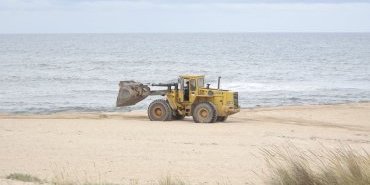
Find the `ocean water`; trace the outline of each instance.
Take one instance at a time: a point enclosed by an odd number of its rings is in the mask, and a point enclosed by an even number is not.
[[[204,74],[211,87],[217,87],[217,77],[222,75],[221,88],[239,91],[239,102],[242,107],[340,103],[366,101],[370,101],[370,33],[202,33],[164,34],[36,34],[0,35],[0,112],[11,113],[46,113],[64,111],[124,111],[138,109],[145,109],[151,100],[162,97],[150,97],[134,106],[123,108],[115,108],[119,80],[133,80],[145,83],[156,82],[175,82],[179,74]]]

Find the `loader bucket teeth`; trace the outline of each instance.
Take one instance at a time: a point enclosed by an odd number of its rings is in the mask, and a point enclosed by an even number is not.
[[[120,81],[119,86],[120,87],[119,92],[117,99],[116,106],[118,107],[134,105],[139,102],[146,98],[146,97],[150,95],[150,88],[146,85],[144,85],[141,83],[133,81]]]

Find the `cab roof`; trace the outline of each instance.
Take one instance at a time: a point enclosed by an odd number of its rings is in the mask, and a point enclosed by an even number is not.
[[[180,75],[181,78],[203,78],[206,76],[204,75],[197,75],[191,74],[188,74],[184,75]]]

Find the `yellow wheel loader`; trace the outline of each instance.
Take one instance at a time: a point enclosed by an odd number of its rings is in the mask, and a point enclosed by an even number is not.
[[[117,107],[128,106],[133,105],[141,101],[150,95],[161,95],[167,98],[155,100],[148,106],[148,116],[151,121],[161,121],[180,120],[187,116],[192,116],[195,123],[213,123],[218,121],[223,122],[227,119],[227,117],[240,111],[240,108],[238,104],[238,93],[227,90],[220,90],[220,76],[218,79],[218,88],[210,88],[210,84],[204,85],[204,75],[183,75],[178,78],[178,83],[168,83],[150,84],[150,86],[158,86],[167,87],[167,90],[150,90],[149,85],[145,85],[141,83],[132,81],[121,81],[119,84],[120,87],[116,104]]]

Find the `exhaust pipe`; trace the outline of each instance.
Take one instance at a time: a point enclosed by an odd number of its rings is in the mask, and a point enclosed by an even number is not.
[[[221,76],[219,76],[218,79],[218,91],[220,88],[220,84]]]

